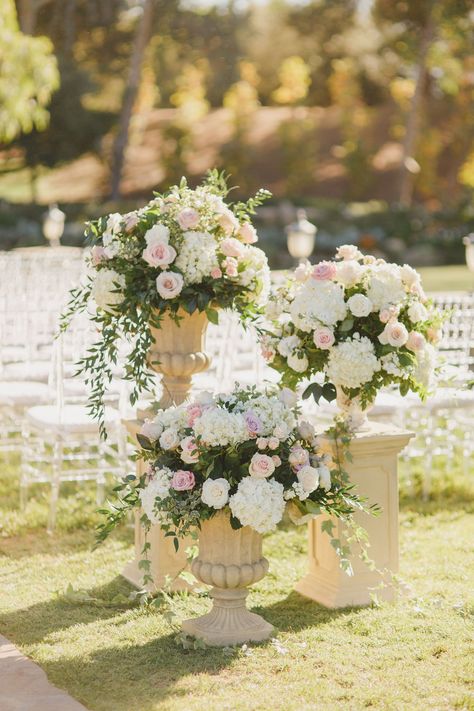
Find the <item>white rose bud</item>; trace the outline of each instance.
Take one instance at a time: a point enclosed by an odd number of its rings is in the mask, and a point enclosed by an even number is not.
[[[331,488],[331,476],[330,471],[328,467],[324,465],[320,465],[318,468],[319,478],[319,485],[327,491]]]

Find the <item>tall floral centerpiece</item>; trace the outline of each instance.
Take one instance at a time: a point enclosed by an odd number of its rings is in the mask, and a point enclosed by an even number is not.
[[[128,477],[122,484],[121,517],[131,508],[142,508],[144,525],[159,524],[178,543],[178,538],[199,530],[199,554],[192,564],[192,571],[199,580],[212,586],[213,608],[208,615],[183,623],[183,629],[213,644],[224,645],[268,638],[272,630],[271,625],[245,608],[246,587],[262,578],[268,570],[268,562],[262,555],[262,534],[274,530],[288,507],[294,522],[302,522],[324,511],[345,519],[361,504],[358,498],[328,465],[327,457],[320,453],[313,425],[297,420],[296,395],[288,389],[279,390],[275,388],[259,391],[255,387],[237,388],[229,394],[214,396],[204,392],[193,402],[159,411],[155,418],[145,423],[139,436],[141,455],[148,463],[147,471],[139,478]],[[113,507],[99,535],[104,538],[118,522],[117,507]]]
[[[435,362],[435,344],[438,340],[442,316],[433,309],[424,292],[419,274],[408,265],[399,266],[371,256],[363,256],[354,245],[344,245],[338,249],[335,260],[321,262],[313,266],[308,263],[299,266],[289,280],[273,292],[267,306],[268,328],[262,332],[262,350],[267,362],[280,373],[283,385],[295,388],[301,382],[319,375],[319,382],[310,383],[303,396],[313,395],[317,402],[322,395],[329,400],[336,399],[352,430],[366,427],[366,413],[380,389],[390,385],[397,387],[403,396],[412,390],[424,398],[432,378]]]
[[[188,393],[192,374],[205,369],[210,363],[204,351],[204,338],[208,321],[217,322],[219,309],[229,308],[238,311],[244,319],[252,318],[266,299],[269,285],[269,271],[265,254],[254,245],[258,236],[250,220],[255,208],[270,195],[263,189],[247,202],[226,203],[228,189],[224,176],[211,170],[205,182],[193,190],[184,179],[164,194],[157,194],[144,208],[125,214],[113,213],[88,224],[88,236],[92,246],[90,258],[91,275],[86,286],[75,291],[64,319],[65,326],[74,312],[87,310],[91,299],[97,307],[93,317],[99,332],[99,340],[79,364],[92,387],[91,409],[100,419],[103,411],[103,397],[124,340],[130,342],[124,376],[134,382],[133,401],[151,385],[149,367],[163,374],[163,406],[182,402]]]

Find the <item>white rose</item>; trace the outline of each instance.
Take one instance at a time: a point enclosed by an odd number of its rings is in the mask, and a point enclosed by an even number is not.
[[[281,422],[274,427],[272,435],[280,440],[284,440],[288,437],[290,430],[289,426],[285,423]]]
[[[410,265],[404,264],[400,269],[400,275],[403,282],[409,287],[413,286],[413,285],[421,283],[421,277],[419,273],[414,269]]]
[[[279,400],[283,403],[286,407],[291,408],[295,407],[298,401],[298,397],[296,393],[287,387],[283,387],[280,391],[278,395]]]
[[[264,454],[255,453],[252,458],[249,467],[249,472],[252,477],[260,479],[264,478],[268,478],[274,472],[275,468],[275,464],[272,459],[272,458]]]
[[[362,254],[355,245],[341,245],[336,252],[336,257],[341,259],[348,260],[356,260],[362,258]]]
[[[146,420],[140,429],[140,433],[151,441],[155,441],[159,438],[163,431],[163,425],[159,422],[155,422],[151,420]]]
[[[319,470],[309,465],[305,465],[297,473],[298,481],[303,488],[306,493],[311,493],[317,489],[319,484]]]
[[[165,299],[170,299],[174,298],[180,294],[182,290],[184,282],[182,275],[178,273],[169,271],[162,271],[156,279],[156,287],[160,296]]]
[[[159,242],[162,243],[168,243],[169,239],[169,229],[167,226],[158,223],[149,229],[145,234],[145,240],[148,247]]]
[[[282,338],[278,344],[277,349],[280,354],[284,357],[288,358],[293,352],[301,343],[299,336],[293,335]]]
[[[287,359],[288,366],[293,370],[300,373],[304,372],[308,368],[309,362],[307,356],[304,354],[300,355],[296,353],[292,353]]]
[[[203,503],[213,508],[218,509],[223,508],[228,501],[230,485],[228,481],[223,478],[219,478],[217,479],[207,479],[204,483],[202,487],[201,499]]]
[[[363,317],[367,316],[371,313],[373,306],[372,302],[365,295],[358,293],[360,294],[355,294],[349,298],[347,303],[350,310],[353,315],[357,317]]]
[[[169,428],[164,430],[159,439],[160,446],[165,450],[175,449],[178,445],[180,440],[178,434],[177,430],[173,428]]]
[[[405,326],[400,322],[394,320],[387,323],[383,331],[378,338],[381,344],[388,344],[395,347],[400,347],[406,344],[408,340],[408,332]]]
[[[315,431],[314,426],[310,423],[306,421],[301,421],[298,425],[298,431],[300,435],[303,439],[308,440],[314,437]]]
[[[428,316],[428,312],[426,308],[422,303],[418,302],[413,302],[410,306],[408,310],[408,315],[410,320],[414,323],[418,323],[425,320]]]
[[[211,392],[207,391],[203,391],[199,393],[198,393],[195,398],[196,403],[200,404],[201,405],[212,405],[214,402],[214,397]]]
[[[337,264],[337,268],[336,281],[347,287],[353,286],[360,281],[364,273],[364,267],[355,260],[347,260]]]
[[[318,468],[319,478],[319,486],[327,491],[331,489],[331,475],[330,471],[328,467],[324,465],[320,465]]]

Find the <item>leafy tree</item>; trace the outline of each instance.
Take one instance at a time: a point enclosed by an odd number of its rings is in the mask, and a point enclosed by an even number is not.
[[[47,108],[53,93],[59,85],[59,75],[51,41],[45,37],[31,37],[22,33],[19,29],[15,6],[12,0],[2,0],[0,7],[0,50],[1,62],[0,85],[0,142],[9,143],[22,133],[28,133],[34,129],[43,130],[48,125],[49,115]]]

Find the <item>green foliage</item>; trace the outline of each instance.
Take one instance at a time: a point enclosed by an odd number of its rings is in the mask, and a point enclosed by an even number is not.
[[[43,130],[47,127],[49,119],[48,107],[53,93],[59,85],[59,75],[51,41],[46,37],[30,37],[19,31],[15,7],[13,0],[2,0],[0,11],[0,50],[1,62],[0,85],[0,143],[9,143],[20,134],[30,132],[34,129]]]

